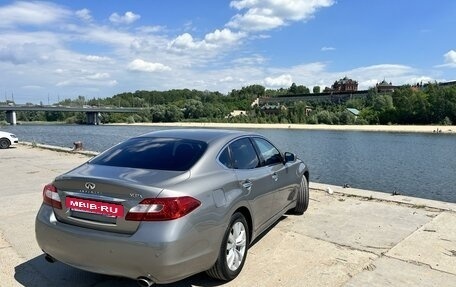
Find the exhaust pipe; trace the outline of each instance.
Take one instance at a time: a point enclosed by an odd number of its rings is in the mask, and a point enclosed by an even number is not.
[[[48,254],[45,254],[45,260],[50,263],[53,263],[57,261],[57,260]]]
[[[145,287],[149,287],[153,285],[155,283],[152,280],[147,277],[138,277],[137,280],[137,284],[138,282],[139,286]]]

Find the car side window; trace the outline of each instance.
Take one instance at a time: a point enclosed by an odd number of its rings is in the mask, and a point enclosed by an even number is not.
[[[255,138],[253,139],[260,152],[262,157],[264,160],[264,165],[272,165],[276,164],[284,162],[283,161],[282,156],[278,149],[276,148],[270,143],[264,139],[260,138]]]
[[[221,163],[228,168],[232,168],[232,163],[231,158],[229,153],[229,149],[227,146],[222,152],[219,157],[219,159],[220,163]]]
[[[230,144],[233,160],[235,170],[236,169],[251,169],[255,168],[259,166],[259,160],[255,150],[251,142],[248,138],[244,138],[236,141]]]

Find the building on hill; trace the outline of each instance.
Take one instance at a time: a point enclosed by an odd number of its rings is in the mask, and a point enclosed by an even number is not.
[[[389,83],[384,80],[381,82],[376,84],[376,91],[379,93],[392,93],[396,87],[397,86],[393,86],[391,82]]]
[[[257,97],[251,104],[251,108],[253,108],[260,105],[260,97]]]
[[[278,114],[282,111],[286,111],[287,109],[287,107],[277,102],[278,103],[267,103],[261,106],[260,109],[260,110],[266,114]]]
[[[334,92],[353,92],[358,90],[358,82],[348,78],[345,75],[345,77],[337,81],[335,81],[331,88],[331,91]]]
[[[346,110],[352,114],[355,118],[356,119],[357,119],[360,113],[361,112],[357,109],[353,108],[347,108]]]
[[[240,116],[244,116],[248,114],[247,113],[245,110],[233,110],[229,115],[224,118],[231,118]]]

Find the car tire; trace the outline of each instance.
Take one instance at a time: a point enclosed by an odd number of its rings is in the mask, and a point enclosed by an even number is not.
[[[229,281],[237,277],[241,271],[245,262],[249,245],[249,234],[248,225],[246,219],[240,212],[236,212],[231,218],[229,226],[224,235],[217,260],[211,269],[207,270],[206,273],[213,278],[225,281]]]
[[[298,191],[296,207],[292,210],[293,213],[297,215],[302,215],[307,210],[309,203],[309,188],[307,180],[307,179],[303,174],[300,186]]]
[[[9,148],[9,147],[11,144],[9,140],[5,138],[1,138],[3,139],[0,139],[0,149],[5,149]]]

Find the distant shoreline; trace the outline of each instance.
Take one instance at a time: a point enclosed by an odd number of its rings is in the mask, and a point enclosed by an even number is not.
[[[247,123],[228,123],[206,122],[161,122],[157,123],[135,123],[131,124],[127,123],[111,123],[103,124],[101,125],[124,126],[148,126],[165,127],[210,128],[225,128],[234,129],[238,128],[243,129],[285,129],[308,130],[339,131],[350,131],[373,132],[386,132],[409,133],[431,133],[452,134],[456,134],[456,125],[447,126],[439,125],[337,125],[315,124],[269,124]],[[23,122],[17,123],[20,125],[64,125],[68,124],[63,122],[43,122]]]
[[[335,125],[313,124],[266,124],[244,123],[218,123],[210,122],[212,123],[194,122],[172,122],[168,123],[136,123],[132,124],[122,123],[111,123],[105,125],[134,126],[146,126],[169,127],[183,127],[206,128],[234,128],[257,129],[288,129],[311,130],[340,131],[355,131],[378,132],[388,132],[411,133],[433,133],[456,134],[456,126],[426,125]]]

